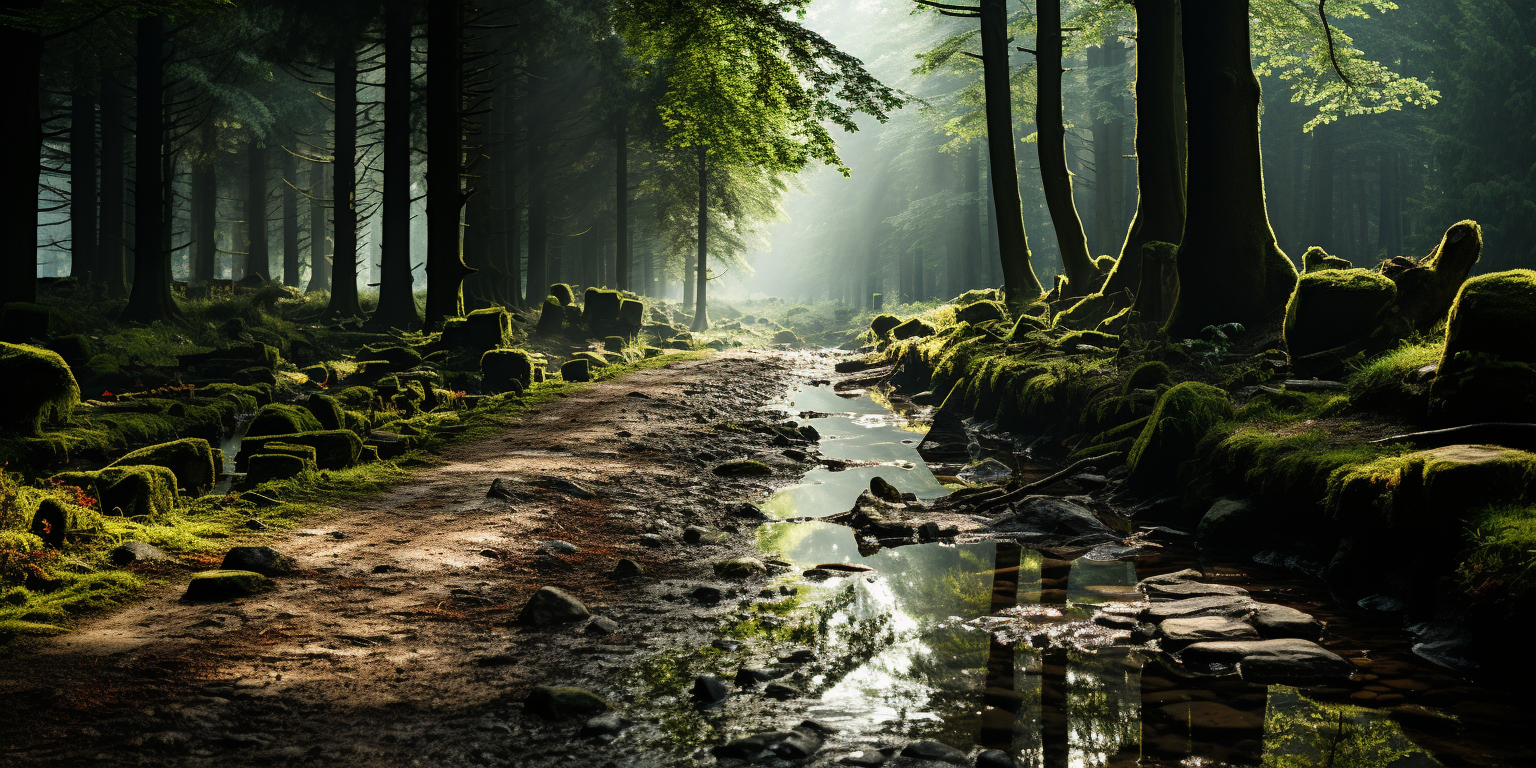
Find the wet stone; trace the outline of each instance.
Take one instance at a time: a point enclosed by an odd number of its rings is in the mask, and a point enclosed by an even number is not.
[[[606,741],[611,740],[628,727],[629,723],[616,713],[608,712],[588,719],[581,728],[580,735]]]
[[[1139,582],[1138,587],[1143,589],[1149,585],[1160,585],[1173,584],[1193,580],[1198,580],[1204,578],[1204,573],[1193,569],[1184,569],[1179,571],[1146,578]]]
[[[1322,624],[1310,615],[1296,609],[1285,606],[1270,604],[1261,604],[1252,618],[1253,625],[1263,637],[1270,639],[1293,638],[1315,641],[1321,637]]]
[[[729,540],[729,534],[696,525],[690,525],[683,530],[683,539],[686,543],[695,545],[708,544],[719,544]]]
[[[548,719],[568,719],[581,716],[594,715],[611,710],[611,705],[603,698],[592,692],[582,688],[566,686],[536,686],[530,693],[525,704],[526,711]]]
[[[1273,640],[1204,642],[1191,645],[1180,652],[1180,659],[1187,664],[1235,667],[1245,681],[1263,683],[1292,684],[1310,684],[1345,680],[1354,672],[1354,665],[1313,642],[1299,639],[1277,639]]]
[[[774,682],[767,685],[764,690],[764,695],[770,698],[782,701],[794,699],[803,695],[803,692],[797,687],[787,684]]]
[[[1017,768],[1017,764],[1007,752],[1000,750],[986,750],[977,755],[975,763],[976,768]]]
[[[1222,616],[1205,616],[1200,617],[1164,620],[1159,627],[1159,631],[1163,638],[1166,647],[1181,647],[1200,642],[1234,640],[1259,640],[1259,633],[1248,623]]]
[[[903,757],[960,765],[967,765],[969,761],[965,753],[953,747],[934,741],[919,741],[908,744],[899,754]]]
[[[767,568],[763,562],[750,558],[738,558],[729,560],[718,561],[713,564],[714,573],[718,578],[736,580],[744,580],[767,575]]]
[[[1148,597],[1156,599],[1182,599],[1215,595],[1228,596],[1239,596],[1248,595],[1247,590],[1233,585],[1210,584],[1194,581],[1181,581],[1169,583],[1142,584],[1141,588]]]
[[[1154,603],[1144,610],[1141,616],[1143,620],[1158,624],[1169,619],[1208,616],[1220,616],[1242,620],[1253,614],[1257,608],[1257,603],[1250,598],[1234,596],[1206,596],[1161,603]]]
[[[110,562],[120,567],[135,563],[160,561],[165,559],[165,553],[158,548],[145,542],[131,541],[114,548],[108,555]]]
[[[695,680],[691,691],[691,695],[694,701],[701,704],[714,704],[725,700],[729,695],[729,691],[722,682],[712,675],[700,675]]]
[[[723,592],[718,588],[710,586],[701,586],[696,588],[689,593],[691,598],[698,602],[705,604],[718,604],[723,597]]]
[[[769,682],[781,676],[778,672],[767,670],[743,667],[739,669],[734,679],[735,685],[739,687],[749,687]]]
[[[1067,536],[1078,536],[1097,533],[1109,533],[1110,529],[1085,506],[1063,498],[1038,496],[1030,498],[1014,507],[1014,514],[996,526],[999,530],[1010,531],[1035,532]]]
[[[651,548],[660,548],[666,546],[669,542],[665,537],[658,534],[649,533],[639,535],[639,543],[643,546]]]
[[[589,617],[591,613],[580,600],[556,587],[546,586],[536,591],[526,604],[520,616],[521,623],[534,626],[550,626],[574,622]]]
[[[537,552],[538,554],[559,555],[575,555],[579,550],[577,546],[569,542],[561,540],[545,540],[540,542]]]
[[[878,499],[892,503],[901,503],[903,500],[901,492],[892,484],[879,475],[870,480],[870,493]]]
[[[586,626],[583,631],[587,634],[597,636],[607,636],[613,634],[619,630],[619,624],[612,619],[598,616],[592,619]]]

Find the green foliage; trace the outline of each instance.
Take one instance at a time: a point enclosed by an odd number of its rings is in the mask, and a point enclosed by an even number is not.
[[[1500,606],[1506,614],[1528,609],[1536,595],[1536,507],[1525,505],[1496,505],[1471,513],[1468,518],[1467,535],[1471,549],[1457,571],[1464,589],[1475,600]]]
[[[275,403],[261,407],[252,419],[246,433],[246,437],[262,437],[272,435],[282,435],[301,432],[320,431],[322,427],[318,419],[306,409],[296,406]]]

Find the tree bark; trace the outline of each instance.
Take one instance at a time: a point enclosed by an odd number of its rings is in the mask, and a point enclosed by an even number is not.
[[[629,198],[628,189],[628,137],[627,124],[621,116],[616,129],[616,231],[615,288],[624,291],[631,291],[631,269],[628,239],[629,226],[628,215]]]
[[[357,214],[355,203],[357,136],[357,63],[355,50],[349,42],[336,55],[334,64],[335,80],[335,145],[332,186],[334,242],[331,275],[332,289],[326,314],[331,317],[352,318],[363,316],[357,289]]]
[[[1082,296],[1097,289],[1096,271],[1088,247],[1085,230],[1075,204],[1071,174],[1067,164],[1061,88],[1062,76],[1061,0],[1037,0],[1037,100],[1036,121],[1038,133],[1037,148],[1041,165],[1043,189],[1057,239],[1064,270],[1068,279],[1067,296]]]
[[[516,81],[509,78],[503,85],[505,96],[500,112],[502,149],[498,154],[500,161],[499,183],[501,190],[499,197],[507,228],[505,238],[503,270],[506,282],[505,293],[510,304],[515,306],[524,304],[522,284],[523,258],[522,241],[522,214],[520,201],[517,193],[516,128]]]
[[[1006,0],[981,0],[981,32],[983,53],[985,106],[995,223],[1000,249],[1000,261],[1008,304],[1018,307],[1037,300],[1042,291],[1032,265],[1023,219],[1022,202],[1019,194],[1012,118]]]
[[[270,280],[270,265],[267,169],[267,149],[259,144],[257,138],[253,136],[248,147],[246,214],[248,246],[245,271],[247,275],[258,275],[264,280]]]
[[[128,303],[119,318],[120,322],[149,323],[174,319],[180,314],[171,293],[170,254],[165,246],[166,226],[163,192],[164,112],[164,19],[158,15],[138,18],[136,33],[137,55],[137,123],[135,153],[134,260],[134,279]]]
[[[309,172],[310,206],[310,280],[306,288],[307,292],[329,291],[331,287],[331,267],[326,254],[327,236],[326,195],[325,172],[326,164],[322,162],[313,162]]]
[[[420,328],[422,323],[414,300],[411,264],[410,216],[411,194],[411,161],[412,3],[393,2],[386,9],[385,47],[384,126],[382,213],[383,220],[379,294],[379,303],[369,325],[376,330],[398,329],[411,330]]]
[[[100,236],[98,240],[99,251],[95,265],[98,271],[93,279],[105,285],[107,296],[116,300],[127,296],[125,240],[126,187],[125,183],[126,145],[125,111],[122,90],[112,74],[102,77],[101,92],[102,153]]]
[[[1173,338],[1194,338],[1205,326],[1238,322],[1251,329],[1280,324],[1297,279],[1295,268],[1276,243],[1266,212],[1258,117],[1261,90],[1251,68],[1248,0],[1226,0],[1203,4],[1198,13],[1184,14],[1187,109],[1189,115],[1188,212],[1183,239],[1176,258],[1181,288],[1166,329]]]
[[[696,263],[697,276],[695,292],[695,313],[691,331],[698,333],[709,329],[707,314],[707,278],[708,196],[708,176],[707,147],[701,145],[698,149],[699,197],[698,216],[697,254]]]
[[[297,288],[300,284],[299,233],[299,220],[297,196],[295,189],[297,178],[297,169],[296,158],[291,152],[284,150],[282,156],[283,183],[281,190],[283,217],[283,285]]]
[[[32,302],[36,300],[38,211],[37,206],[43,138],[41,103],[43,39],[36,34],[7,25],[0,25],[0,58],[6,75],[18,90],[9,102],[11,108],[0,123],[0,137],[8,150],[0,155],[0,188],[5,205],[0,205],[0,232],[10,240],[0,261],[0,304],[11,302]],[[27,13],[43,7],[42,0],[24,0],[7,3],[8,12]]]
[[[438,330],[445,318],[463,315],[462,286],[465,278],[475,272],[464,263],[462,241],[462,216],[465,199],[461,181],[462,169],[463,6],[460,0],[440,0],[429,5],[428,42],[429,47],[427,211],[428,215],[426,330]]]
[[[189,282],[206,284],[214,279],[217,253],[216,233],[218,196],[217,173],[217,139],[215,122],[210,119],[200,127],[200,142],[199,161],[194,165],[192,177],[193,189],[194,242],[191,258]]]
[[[1179,242],[1184,228],[1185,208],[1184,167],[1182,163],[1180,117],[1176,54],[1176,0],[1139,0],[1136,4],[1138,29],[1137,40],[1135,98],[1137,114],[1135,141],[1137,160],[1137,206],[1129,231],[1121,247],[1116,264],[1102,291],[1107,295],[1137,290],[1141,282],[1142,246],[1149,242]]]
[[[71,275],[78,279],[84,279],[98,271],[94,264],[97,254],[97,173],[95,100],[88,92],[77,91],[71,94],[71,121],[69,142],[71,170],[70,178],[71,252]]]

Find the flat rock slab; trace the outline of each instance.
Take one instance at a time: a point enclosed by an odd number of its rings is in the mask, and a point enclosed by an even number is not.
[[[1221,641],[1258,640],[1260,636],[1256,629],[1248,623],[1223,616],[1206,616],[1189,618],[1163,620],[1159,628],[1166,647],[1184,647],[1195,643]]]
[[[1205,574],[1193,569],[1184,569],[1179,571],[1146,578],[1139,583],[1137,587],[1144,588],[1149,585],[1162,585],[1179,583],[1203,578]]]
[[[1192,665],[1235,667],[1244,680],[1259,683],[1310,684],[1347,680],[1354,671],[1354,665],[1314,642],[1300,639],[1275,639],[1251,641],[1220,641],[1196,643],[1185,648],[1179,655],[1180,661]]]
[[[1270,604],[1261,604],[1251,620],[1254,626],[1263,637],[1269,639],[1293,638],[1315,641],[1321,638],[1322,624],[1309,614],[1290,607]]]
[[[250,597],[273,589],[275,585],[267,576],[255,572],[234,570],[214,570],[195,574],[189,583],[185,596],[188,600],[201,601],[219,601]]]
[[[1173,582],[1142,583],[1140,588],[1148,597],[1156,599],[1173,599],[1180,600],[1193,597],[1214,596],[1244,596],[1248,594],[1247,590],[1233,585],[1211,584],[1194,581],[1171,581]]]
[[[1158,624],[1169,619],[1190,618],[1206,616],[1221,616],[1237,620],[1245,620],[1257,610],[1258,604],[1250,598],[1239,596],[1214,595],[1184,599],[1170,602],[1154,603],[1142,612],[1141,618],[1145,621]]]

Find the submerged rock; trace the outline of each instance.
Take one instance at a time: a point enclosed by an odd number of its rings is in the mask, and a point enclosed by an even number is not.
[[[580,600],[560,589],[550,586],[544,586],[537,590],[525,605],[519,617],[520,623],[542,627],[570,623],[590,617],[590,612]]]
[[[1196,643],[1184,649],[1179,655],[1180,660],[1191,665],[1234,667],[1246,681],[1267,684],[1310,684],[1341,681],[1349,678],[1354,671],[1354,665],[1314,642],[1298,639],[1276,639],[1249,641],[1221,641]]]
[[[969,761],[965,753],[953,747],[934,741],[917,741],[909,744],[901,751],[900,756],[910,758],[947,763],[955,765],[967,765]]]
[[[1219,616],[1239,620],[1245,620],[1257,610],[1258,604],[1250,598],[1239,596],[1218,596],[1198,597],[1162,603],[1154,603],[1142,611],[1141,620],[1159,624],[1169,619],[1190,618],[1209,616]]]
[[[1166,599],[1182,599],[1206,596],[1242,596],[1248,594],[1247,590],[1233,585],[1210,584],[1196,581],[1179,581],[1181,582],[1144,584],[1141,589],[1148,597]]]

